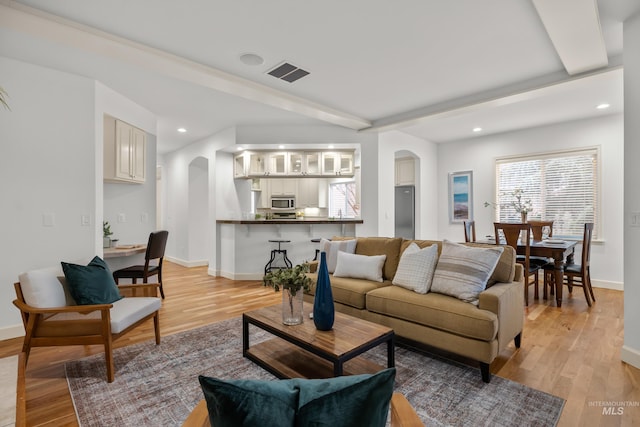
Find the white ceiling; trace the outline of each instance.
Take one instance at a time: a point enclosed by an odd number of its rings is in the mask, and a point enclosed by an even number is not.
[[[22,0],[18,2],[0,0],[0,55],[90,77],[100,81],[158,115],[158,151],[167,152],[236,124],[291,124],[332,123],[356,129],[397,129],[438,143],[473,137],[472,127],[483,127],[483,135],[568,120],[622,112],[623,100],[621,61],[623,20],[640,10],[638,0],[598,0],[599,22],[577,25],[581,15],[572,11],[593,9],[594,0],[569,0],[567,31],[560,25],[560,38],[575,29],[586,29],[603,42],[609,64],[586,73],[569,75],[563,65],[568,56],[559,49],[558,35],[544,28],[558,15],[549,0],[526,1],[500,0],[405,0],[393,3],[387,0],[325,0],[319,3],[290,0],[191,0],[183,3],[170,0],[56,0]],[[291,84],[268,76],[265,72],[286,60],[312,73]],[[591,38],[574,36],[574,55],[578,61],[597,48],[582,42]],[[247,66],[238,59],[241,53],[257,53],[265,59],[263,65]],[[552,6],[543,24],[537,10],[545,1]],[[603,101],[612,105],[607,111],[594,108]],[[175,131],[182,125],[190,131],[184,135]]]

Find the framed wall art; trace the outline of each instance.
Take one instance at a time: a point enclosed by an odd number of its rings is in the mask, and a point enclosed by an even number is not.
[[[472,184],[473,179],[473,175],[472,171],[457,172],[449,173],[449,212],[450,222],[459,222],[473,220],[473,188]]]

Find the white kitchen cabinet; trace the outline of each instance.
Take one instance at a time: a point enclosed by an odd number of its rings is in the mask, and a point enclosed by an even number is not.
[[[322,155],[322,175],[354,176],[354,152],[324,152]]]
[[[406,158],[400,158],[395,161],[395,185],[415,185],[415,162],[414,158],[408,157]]]
[[[296,203],[296,208],[306,208],[319,207],[319,180],[316,178],[306,178],[304,179],[299,179],[297,184]]]
[[[242,178],[247,177],[247,167],[246,154],[242,153],[234,156],[234,178]]]
[[[268,181],[269,193],[270,196],[295,196],[297,188],[297,179],[281,178],[272,178],[267,180]]]
[[[248,175],[253,176],[264,176],[268,174],[267,169],[267,153],[258,152],[252,153],[248,153],[249,158]]]
[[[288,156],[286,152],[277,152],[268,154],[267,159],[267,174],[270,176],[287,175],[288,171],[287,163],[288,159]]]
[[[144,183],[146,175],[146,132],[127,123],[105,115],[104,122],[104,181],[136,183]]]
[[[289,156],[288,175],[313,176],[317,176],[321,174],[320,162],[321,152],[291,152],[287,155]]]

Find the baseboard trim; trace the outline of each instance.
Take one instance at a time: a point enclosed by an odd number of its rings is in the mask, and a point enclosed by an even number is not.
[[[166,260],[179,265],[189,268],[191,267],[208,266],[209,264],[207,260],[186,261],[181,259],[168,256],[164,256]]]
[[[629,347],[624,345],[621,350],[621,360],[626,363],[640,369],[640,351]]]
[[[623,282],[618,282],[592,279],[592,286],[595,288],[601,288],[615,290],[623,291],[624,290],[624,286]]]
[[[16,325],[0,328],[0,341],[20,337],[24,337],[25,334],[23,324],[18,324]]]
[[[226,271],[219,270],[215,271],[209,270],[209,275],[220,276],[232,280],[263,280],[263,274],[249,273],[240,273],[238,274]]]

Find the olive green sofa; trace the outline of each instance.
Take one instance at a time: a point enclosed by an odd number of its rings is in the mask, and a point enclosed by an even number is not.
[[[523,267],[516,263],[516,255],[513,248],[506,246],[488,283],[487,288],[481,293],[477,304],[462,301],[454,297],[431,292],[420,294],[392,283],[401,255],[412,242],[423,248],[437,243],[439,256],[443,242],[424,240],[407,240],[400,238],[366,237],[357,239],[355,254],[364,255],[386,255],[383,271],[383,283],[369,280],[330,276],[332,292],[336,310],[340,312],[393,328],[397,337],[473,359],[479,361],[482,378],[485,382],[490,382],[490,364],[512,339],[519,349],[524,318]],[[313,283],[309,292],[304,295],[305,302],[314,302],[317,263],[312,263],[310,277]],[[483,244],[468,244],[476,247]]]

